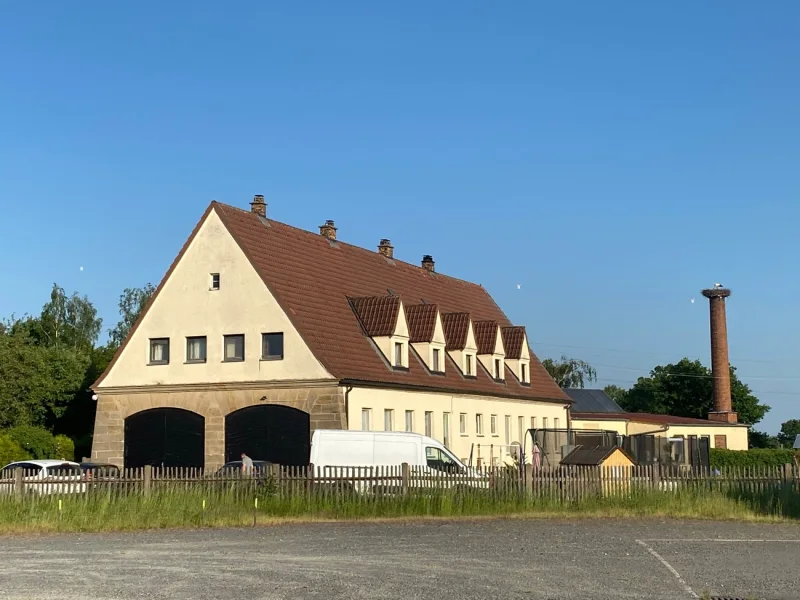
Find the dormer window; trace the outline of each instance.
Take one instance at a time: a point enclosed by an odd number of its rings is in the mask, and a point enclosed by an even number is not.
[[[527,365],[523,363],[522,363],[520,369],[521,367],[521,379],[522,383],[528,383],[528,378]]]
[[[502,359],[496,358],[494,362],[495,379],[500,380],[501,378],[501,360]]]
[[[396,342],[394,346],[394,366],[399,367],[403,367],[403,344],[400,342]]]
[[[465,354],[465,376],[473,376],[473,356],[470,354]]]
[[[435,348],[432,352],[433,352],[432,357],[432,370],[436,372],[440,372],[442,370],[440,366],[440,350]]]

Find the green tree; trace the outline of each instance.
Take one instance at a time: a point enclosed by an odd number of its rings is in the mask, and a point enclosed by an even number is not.
[[[20,425],[35,425],[52,427],[65,413],[76,392],[80,389],[90,362],[86,354],[69,347],[44,346],[33,343],[21,333],[0,336],[0,429]]]
[[[781,445],[776,436],[772,436],[765,432],[758,431],[751,429],[748,433],[748,446],[752,449],[756,448],[763,449],[773,449],[780,448]]]
[[[608,385],[602,390],[615,402],[621,406],[625,403],[625,399],[629,391],[620,386],[614,385]]]
[[[54,437],[49,431],[44,428],[26,425],[21,425],[8,430],[7,434],[35,459],[44,459],[53,458],[56,446]]]
[[[780,432],[777,437],[781,445],[787,447],[792,448],[796,438],[800,433],[800,419],[791,419],[782,423]]]
[[[29,454],[11,437],[6,432],[0,432],[0,468],[12,462],[29,459],[31,458]]]
[[[581,360],[562,356],[560,360],[555,360],[548,358],[543,360],[542,363],[545,368],[558,385],[563,388],[584,388],[585,383],[596,381],[596,370],[588,363]]]
[[[94,346],[100,334],[102,327],[102,319],[97,316],[97,312],[95,308],[86,296],[79,296],[76,292],[68,297],[63,288],[54,283],[51,293],[50,301],[44,305],[37,323],[31,323],[31,329],[40,344],[61,348],[66,347],[85,352],[89,352]]]
[[[654,367],[649,377],[640,377],[624,398],[623,408],[632,412],[645,412],[697,418],[707,418],[708,413],[713,409],[713,380],[711,371],[697,360],[692,361],[685,357],[677,363]],[[754,424],[761,420],[770,407],[761,403],[748,386],[740,381],[736,375],[736,369],[732,366],[730,370],[731,382],[732,408],[737,412],[741,423]]]
[[[119,312],[121,316],[120,320],[113,328],[109,330],[109,346],[115,349],[121,346],[135,323],[156,290],[151,283],[147,283],[143,288],[126,288],[121,295],[119,301]]]

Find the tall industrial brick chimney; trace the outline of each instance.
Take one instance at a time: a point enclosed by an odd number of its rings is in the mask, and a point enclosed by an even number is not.
[[[725,299],[731,295],[731,290],[718,283],[712,288],[702,290],[703,296],[709,299],[710,314],[711,357],[713,380],[713,409],[708,415],[709,420],[728,423],[738,423],[738,415],[732,409],[729,354],[728,356],[728,348]]]

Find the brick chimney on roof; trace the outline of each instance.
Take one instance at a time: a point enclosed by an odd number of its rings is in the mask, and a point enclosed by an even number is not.
[[[330,240],[336,240],[336,236],[337,228],[336,228],[333,220],[326,220],[324,224],[319,226],[320,235]]]
[[[431,272],[435,272],[435,263],[431,255],[424,255],[422,259],[421,265],[426,271]]]
[[[393,247],[389,239],[381,239],[378,248],[378,252],[387,258],[392,259],[393,257]]]
[[[259,194],[260,195],[254,195],[253,201],[250,203],[251,207],[251,212],[261,217],[266,218],[266,214],[267,206],[264,200],[264,196]]]
[[[703,296],[709,299],[710,313],[711,357],[713,381],[713,409],[708,416],[709,420],[728,423],[738,423],[738,415],[732,409],[730,370],[728,351],[725,299],[731,295],[731,291],[718,283],[712,288],[702,290]]]

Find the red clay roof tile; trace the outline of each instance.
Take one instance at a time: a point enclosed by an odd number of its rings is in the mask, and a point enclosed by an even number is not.
[[[406,312],[406,317],[409,329],[409,341],[413,343],[431,342],[435,332],[436,322],[438,311],[437,305],[433,304],[416,304],[404,307]]]
[[[468,338],[470,321],[470,314],[466,312],[448,313],[442,314],[442,319],[445,336],[447,350],[463,350],[466,346]]]
[[[393,335],[396,329],[400,303],[400,298],[396,296],[375,296],[371,297],[348,298],[367,335],[371,337],[389,336]]]
[[[525,340],[525,328],[522,326],[512,326],[501,328],[503,342],[505,353],[505,358],[510,359],[520,359],[522,352],[523,344]]]
[[[486,320],[482,321],[473,321],[473,326],[478,348],[478,354],[493,354],[495,350],[497,337],[498,323],[496,320]]]

